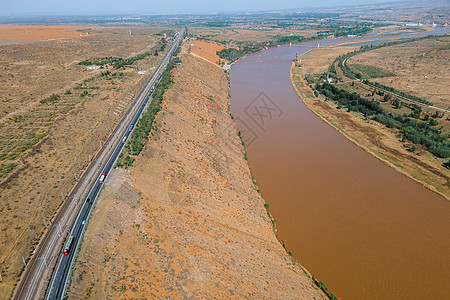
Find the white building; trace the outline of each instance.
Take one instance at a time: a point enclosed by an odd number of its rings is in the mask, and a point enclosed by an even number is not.
[[[87,70],[96,70],[100,69],[100,66],[95,65],[91,65],[87,67]]]

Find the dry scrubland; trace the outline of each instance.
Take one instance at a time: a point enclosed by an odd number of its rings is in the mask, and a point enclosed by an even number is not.
[[[21,44],[0,46],[0,98],[1,102],[0,119],[53,93],[63,92],[74,83],[92,75],[92,72],[86,71],[86,66],[76,65],[81,61],[95,57],[115,56],[120,57],[129,57],[145,51],[156,41],[155,37],[148,38],[150,34],[158,33],[159,29],[151,28],[123,28],[106,27],[93,29],[91,35],[73,39],[60,39]],[[132,30],[132,36],[129,35],[129,30]]]
[[[292,30],[278,29],[260,29],[256,30],[235,28],[233,29],[219,29],[215,28],[195,27],[189,27],[189,33],[196,36],[200,39],[213,41],[217,41],[227,45],[234,45],[235,42],[245,42],[249,41],[256,42],[263,42],[267,41],[271,39],[277,35],[291,35],[289,34],[301,35],[307,37],[318,31],[313,30],[298,30],[290,29]]]
[[[348,64],[359,64],[379,67],[387,71],[393,72],[396,75],[392,77],[385,77],[372,80],[395,88],[410,94],[415,95],[434,103],[436,106],[447,109],[450,109],[450,94],[449,90],[450,76],[450,36],[444,36],[419,41],[412,43],[406,43],[391,47],[385,47],[375,50],[359,54],[349,59]]]
[[[314,50],[301,57],[302,61],[300,65],[293,64],[291,71],[291,79],[300,96],[307,106],[325,121],[361,147],[390,166],[450,199],[450,180],[449,171],[442,165],[443,159],[438,159],[420,146],[412,153],[407,150],[411,145],[409,141],[404,142],[400,141],[397,130],[388,128],[374,121],[366,120],[359,115],[338,108],[331,101],[324,101],[324,96],[315,97],[310,87],[305,84],[304,75],[326,70],[332,61],[332,57],[340,54],[335,47]],[[359,54],[350,59],[351,63],[380,67],[395,74],[395,77],[374,78],[370,80],[383,83],[414,95],[418,95],[426,99],[433,99],[435,104],[445,108],[449,107],[448,88],[447,82],[450,75],[449,71],[448,50],[438,50],[450,37],[444,37],[430,40],[426,40],[383,48]],[[360,93],[363,98],[372,91],[359,83],[352,85],[348,83],[341,86],[352,92]],[[394,113],[411,113],[407,108],[393,109],[388,103],[382,103],[383,108]],[[446,115],[438,120],[448,133],[449,122]],[[343,76],[342,70],[337,69],[339,75],[346,81],[352,80]],[[374,95],[373,99],[382,100],[381,96]],[[423,74],[429,74],[428,79],[424,79]],[[415,93],[416,88],[420,93]]]
[[[69,298],[122,299],[164,298],[177,299],[226,299],[230,298],[325,299],[323,295],[285,251],[276,238],[262,198],[252,180],[234,124],[228,112],[229,90],[225,73],[215,65],[189,54],[181,54],[182,65],[173,70],[175,85],[165,94],[163,108],[156,119],[156,128],[143,151],[129,171],[118,169],[114,171],[94,210],[74,272]]]
[[[236,41],[248,41],[261,42],[271,38],[272,36],[276,34],[274,30],[253,30],[231,29],[218,29],[214,28],[194,27],[189,27],[189,33],[194,35],[201,39],[205,40],[209,40],[220,41],[224,43],[229,43],[231,44]]]
[[[36,40],[59,39],[77,38],[92,35],[96,35],[101,33],[91,32],[90,27],[78,26],[57,26],[41,25],[43,26],[35,25],[0,25],[0,45],[15,43],[22,43]]]
[[[100,71],[87,71],[85,66],[75,65],[79,61],[94,57],[111,56],[128,57],[142,51],[158,49],[157,41],[160,37],[151,35],[163,29],[126,27],[96,29],[110,34],[98,35],[74,39],[42,41],[32,43],[1,46],[1,65],[0,69],[1,91],[1,106],[2,116],[16,112],[12,117],[4,117],[0,123],[0,147],[2,172],[0,178],[0,299],[8,298],[23,267],[22,256],[28,259],[33,249],[33,244],[37,244],[44,230],[44,219],[50,220],[75,182],[75,175],[80,176],[82,170],[107,138],[111,129],[115,126],[151,74],[137,75],[137,68],[151,71],[151,66],[157,66],[162,55],[150,56],[136,62],[130,67],[118,70],[109,69],[110,74],[101,77]],[[45,98],[52,93],[59,93],[59,99]],[[16,165],[10,173],[5,171],[11,165]],[[131,28],[133,35],[128,35]]]

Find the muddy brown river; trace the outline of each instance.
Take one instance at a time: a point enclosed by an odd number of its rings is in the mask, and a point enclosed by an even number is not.
[[[318,279],[324,282],[334,294],[343,299],[450,299],[450,202],[397,172],[362,150],[316,116],[304,105],[292,86],[289,76],[290,64],[297,50],[300,54],[316,46],[318,42],[276,48],[257,53],[243,59],[231,68],[231,110],[246,142],[250,168],[276,221],[278,239],[286,241],[288,251],[294,251],[294,257]]]

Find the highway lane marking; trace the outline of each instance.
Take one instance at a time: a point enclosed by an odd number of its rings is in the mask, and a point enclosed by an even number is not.
[[[145,92],[140,95],[137,103],[142,102],[142,98],[145,97],[148,93],[148,88],[156,81],[154,77],[151,82],[153,83],[146,85]],[[73,205],[73,198],[71,204],[68,208],[63,216],[62,220],[58,223],[65,223],[69,216],[68,211],[69,213],[70,209]],[[50,250],[49,248],[53,248],[53,246],[55,242],[55,239],[57,236],[54,231],[50,244],[51,247],[47,247],[46,252],[44,257],[47,257],[47,255]],[[35,288],[33,287],[37,284],[35,282],[37,279],[36,275],[34,279],[32,282],[32,288],[28,290],[27,297],[29,293],[29,292]],[[41,273],[42,265],[42,261],[39,265],[38,269],[38,273]],[[143,103],[140,103],[135,110],[138,112],[140,107]],[[157,73],[158,73],[162,70],[161,65],[158,69]],[[107,161],[106,166],[109,163],[112,157],[110,157]],[[59,262],[57,267],[58,269],[60,268],[60,264]],[[98,187],[95,183],[93,187],[93,188]],[[166,63],[167,59],[165,59],[163,65]],[[91,190],[88,194],[92,194],[92,188]],[[98,189],[95,192],[97,195]],[[73,233],[73,230],[70,232]],[[75,224],[77,221],[76,219]],[[116,148],[117,150],[117,145]],[[96,180],[98,179],[97,177]]]
[[[51,247],[46,247],[45,251],[44,252],[44,261],[46,260],[50,251],[53,250],[53,246],[55,242],[55,240],[58,236],[56,231],[54,231],[51,239],[49,245]],[[30,292],[33,292],[37,283],[37,280],[40,279],[38,276],[34,276],[31,286],[28,290],[26,294],[26,299],[29,299],[29,296]],[[68,207],[65,213],[64,214],[62,219],[59,223],[62,221],[65,223],[68,217],[68,213],[73,205],[74,205],[74,202],[72,198],[72,202]],[[38,262],[37,274],[41,274],[42,273],[43,261],[39,261],[41,262]],[[54,230],[54,224],[52,224],[52,230]]]
[[[53,226],[52,228],[53,232],[51,234],[50,242],[44,251],[43,260],[44,261],[39,262],[35,262],[38,264],[37,267],[37,274],[41,274],[43,265],[43,262],[47,259],[48,255],[51,250],[54,250],[53,247],[55,243],[55,239],[59,238],[57,233],[58,233],[56,228],[55,230]],[[78,198],[80,198],[76,196],[72,198],[72,201],[69,206],[68,206],[66,211],[59,222],[56,223],[65,224],[67,220],[72,213],[72,209],[74,205],[74,199]],[[26,294],[26,298],[28,298],[30,293],[34,290],[37,283],[36,282],[39,278],[36,276],[33,277],[31,285]],[[81,190],[76,193],[76,195],[77,195],[83,192]],[[89,194],[92,192],[92,188],[89,193]],[[52,226],[54,225],[53,223]]]
[[[176,48],[181,43],[181,38],[178,38],[178,41],[172,45],[171,49],[166,57],[162,62],[150,80],[146,85],[138,97],[135,106],[130,108],[130,116],[126,118],[122,124],[132,121],[134,125],[141,116],[143,111],[144,110],[151,95],[149,95],[151,87],[155,84],[157,84],[163,72],[166,68],[168,63]],[[105,164],[98,176],[91,189],[88,193],[88,196],[95,194],[95,196],[91,199],[96,199],[101,192],[102,184],[98,185],[97,178],[103,173],[110,173],[113,164],[118,158],[117,152],[123,150],[124,145],[117,141],[115,148],[110,155]],[[70,232],[71,236],[76,230],[76,224],[79,223],[80,218],[85,208],[86,202],[84,202],[82,208],[80,209]],[[72,255],[68,260],[70,261],[70,270],[73,264],[75,256]],[[78,249],[82,233],[79,235],[77,234],[78,239],[75,249]],[[58,263],[57,270],[61,269],[62,258]],[[66,274],[63,289],[67,285],[68,278]],[[50,288],[50,292],[55,281],[51,279]],[[126,128],[126,126],[119,124],[117,128]],[[93,204],[88,211],[90,215],[93,208]],[[63,271],[66,271],[67,262],[63,267]],[[64,272],[60,278],[60,286],[62,277],[66,272]],[[79,226],[78,230],[82,229],[83,227]],[[156,76],[160,77],[156,80]],[[120,138],[115,140],[120,141]],[[132,113],[134,110],[134,117]],[[58,292],[59,286],[57,290]]]

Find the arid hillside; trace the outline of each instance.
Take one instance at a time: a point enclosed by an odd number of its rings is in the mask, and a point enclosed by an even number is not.
[[[156,119],[150,140],[130,170],[115,169],[96,205],[76,264],[69,299],[140,299],[144,298],[175,299],[228,299],[232,298],[262,299],[326,299],[322,293],[307,276],[300,266],[292,261],[276,238],[269,217],[249,171],[244,151],[229,112],[229,90],[226,74],[217,66],[189,54],[181,54],[182,65],[173,70],[174,84],[165,95],[164,107]]]

